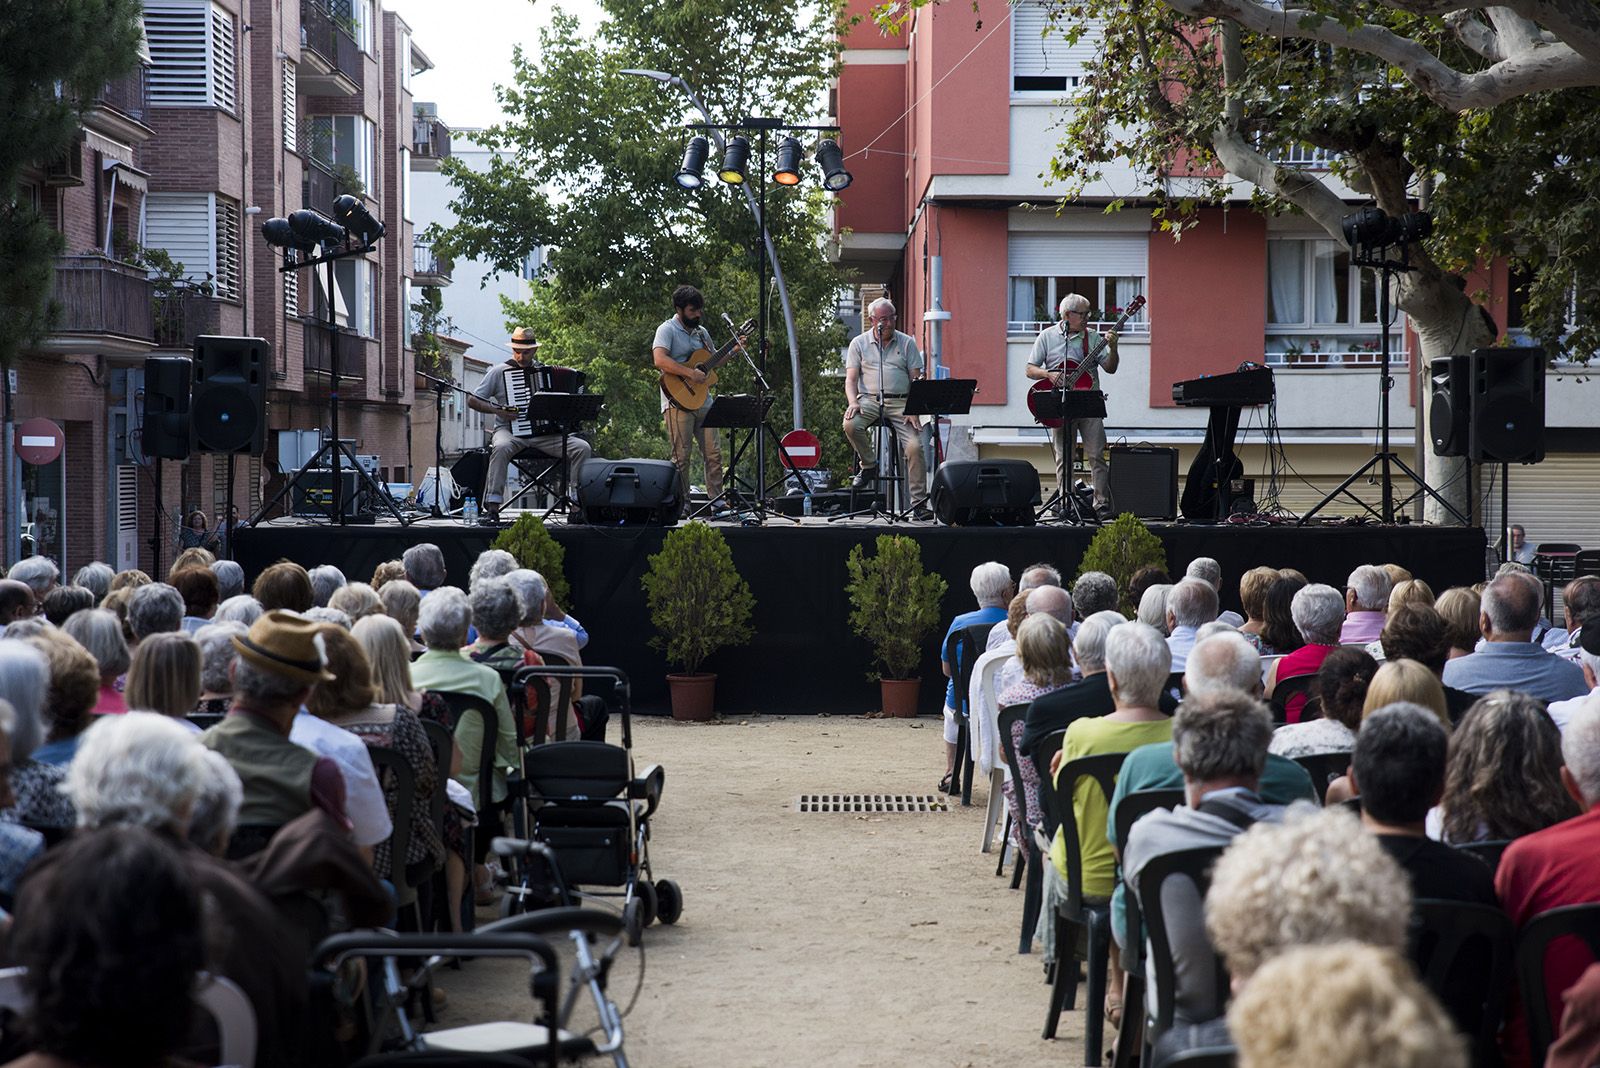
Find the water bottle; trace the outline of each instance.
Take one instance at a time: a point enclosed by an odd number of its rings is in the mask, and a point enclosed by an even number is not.
[[[813,495],[808,492],[804,494],[803,503],[803,515],[809,517],[813,515]]]
[[[479,525],[479,508],[476,498],[468,496],[465,501],[462,513],[464,524],[470,526]]]

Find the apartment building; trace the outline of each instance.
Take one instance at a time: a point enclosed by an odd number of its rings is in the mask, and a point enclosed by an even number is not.
[[[247,515],[282,484],[275,431],[327,428],[330,391],[340,397],[340,435],[379,460],[382,479],[408,481],[413,387],[408,311],[416,262],[408,196],[413,129],[411,78],[432,67],[401,19],[370,0],[146,0],[144,61],[134,74],[104,89],[67,160],[42,164],[24,189],[66,237],[67,253],[56,266],[56,295],[62,311],[55,333],[16,362],[13,417],[51,419],[66,439],[63,455],[51,465],[26,465],[13,455],[3,495],[6,560],[42,551],[70,570],[97,558],[119,567],[170,565],[181,515],[198,508],[214,523],[227,511],[230,468],[234,503]],[[140,447],[147,357],[191,354],[197,335],[259,336],[271,346],[266,379],[266,455],[193,454],[183,461],[151,459]],[[340,193],[355,193],[387,229],[373,252],[336,262],[330,294],[325,269],[282,272],[282,254],[261,239],[261,222],[306,207],[326,213]],[[165,272],[149,269],[157,250],[175,266]]]
[[[1101,329],[1138,293],[1150,303],[1122,332],[1120,372],[1106,378],[1109,441],[1178,448],[1180,482],[1202,440],[1207,412],[1174,406],[1170,390],[1177,381],[1234,370],[1245,361],[1265,363],[1275,372],[1278,426],[1285,449],[1280,501],[1303,511],[1371,457],[1379,434],[1379,333],[1374,273],[1350,267],[1347,250],[1299,217],[1256,214],[1242,182],[1225,205],[1207,209],[1179,243],[1159,232],[1139,194],[1149,185],[1128,166],[1108,166],[1102,181],[1065,206],[1047,176],[1049,159],[1063,151],[1061,119],[1097,45],[1092,32],[1072,46],[1047,29],[1046,7],[1037,0],[922,6],[898,36],[877,29],[867,0],[852,0],[849,13],[865,16],[848,31],[834,104],[853,181],[835,205],[838,259],[859,283],[885,285],[900,307],[900,324],[955,375],[980,382],[971,416],[956,420],[949,454],[1024,457],[1036,463],[1048,488],[1055,480],[1046,439],[1026,408],[1024,367],[1037,332],[1052,322],[1060,295],[1081,291],[1099,311]],[[1595,484],[1595,396],[1577,369],[1555,368],[1547,375],[1548,460],[1539,466],[1511,470],[1511,516],[1528,525],[1530,540],[1583,541],[1600,523],[1600,492],[1572,502],[1571,486]],[[1390,335],[1396,383],[1390,395],[1392,448],[1422,471],[1415,399],[1428,382],[1402,315]],[[1499,263],[1472,279],[1501,328],[1516,337],[1520,322],[1512,281]],[[1259,496],[1267,489],[1266,408],[1246,409],[1239,451]],[[1283,162],[1326,172],[1329,159],[1308,150]],[[1364,479],[1352,488],[1366,500],[1378,500],[1378,488]],[[1124,197],[1129,206],[1108,216],[1104,206]],[[1352,205],[1364,199],[1337,186]]]

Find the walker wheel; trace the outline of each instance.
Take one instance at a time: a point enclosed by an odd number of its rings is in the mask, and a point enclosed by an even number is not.
[[[653,888],[657,899],[656,917],[661,924],[669,925],[675,924],[682,914],[683,900],[682,891],[674,881],[667,879],[656,881]]]

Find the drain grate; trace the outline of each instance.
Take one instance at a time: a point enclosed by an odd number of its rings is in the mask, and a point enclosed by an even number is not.
[[[796,800],[797,811],[804,813],[920,813],[949,811],[944,797],[937,795],[825,794],[801,794]]]

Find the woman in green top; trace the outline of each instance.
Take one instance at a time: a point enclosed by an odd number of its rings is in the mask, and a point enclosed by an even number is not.
[[[1059,789],[1059,769],[1065,762],[1093,755],[1127,753],[1147,744],[1171,741],[1172,719],[1158,709],[1158,701],[1170,675],[1171,654],[1165,639],[1153,627],[1132,621],[1113,627],[1105,640],[1105,665],[1115,710],[1106,716],[1074,720],[1068,727],[1060,751],[1052,761],[1050,772]],[[1085,901],[1109,901],[1115,884],[1116,855],[1107,837],[1109,800],[1092,777],[1078,779],[1071,797],[1081,858],[1081,892]],[[1066,876],[1064,829],[1058,827],[1049,855],[1064,883]],[[1120,1010],[1119,983],[1108,987],[1107,1012],[1115,1021]],[[1110,975],[1117,976],[1120,969],[1115,942],[1111,948]]]

